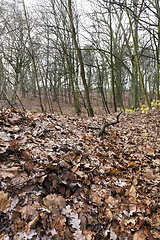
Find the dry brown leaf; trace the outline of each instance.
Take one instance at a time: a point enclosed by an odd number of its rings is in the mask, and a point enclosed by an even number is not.
[[[77,171],[78,167],[76,164],[71,170],[71,171],[75,173]]]
[[[66,217],[62,215],[59,215],[55,217],[54,219],[55,223],[54,226],[56,230],[61,231],[62,231],[64,226],[65,226],[66,222]]]
[[[111,171],[111,167],[106,165],[104,165],[103,167],[102,165],[102,170],[106,172],[104,173],[109,173]]]
[[[129,204],[129,208],[131,216],[134,212],[138,211],[137,210],[137,206],[136,203],[137,203],[135,198],[131,198],[129,199],[131,204]]]
[[[136,190],[134,185],[132,185],[129,191],[129,195],[133,197],[136,197]]]
[[[27,220],[29,216],[30,216],[34,217],[32,216],[37,215],[37,207],[39,206],[35,205],[26,205],[28,206],[24,206],[24,207],[20,209],[21,215],[22,218],[26,220]]]
[[[66,201],[62,196],[58,196],[55,194],[49,194],[51,195],[47,195],[44,199],[43,197],[43,202],[46,207],[51,211],[54,213],[52,214],[56,214],[61,210],[66,207]]]
[[[8,128],[10,127],[6,128],[6,130],[11,133],[16,133],[20,131],[20,128],[17,126],[11,126],[13,127]]]
[[[20,124],[21,117],[19,115],[19,118],[16,117],[8,118],[8,120],[12,125],[19,124]]]
[[[95,233],[90,230],[87,229],[83,231],[84,237],[85,235],[86,240],[92,240],[92,238],[94,234]]]
[[[23,228],[25,226],[25,222],[23,221],[19,221],[15,222],[15,223],[14,227],[17,228]]]
[[[145,170],[146,172],[142,175],[149,180],[154,180],[155,179],[155,175],[153,173],[153,169],[149,168],[146,168]]]
[[[88,178],[88,175],[86,174],[84,173],[86,172],[80,171],[79,170],[75,173],[80,177],[86,179]]]
[[[151,232],[153,236],[150,240],[153,240],[158,239],[156,240],[160,239],[160,232],[158,230],[154,229],[152,230],[151,231]]]
[[[113,215],[110,209],[106,209],[105,212],[105,214],[107,218],[107,221],[108,219],[110,223],[111,222],[113,218]]]
[[[141,231],[136,232],[133,237],[133,240],[145,240],[146,239],[146,235],[144,234],[143,230],[139,230]]]
[[[4,191],[0,191],[0,209],[1,211],[5,211],[10,205],[10,200],[8,200],[8,193],[5,194]]]
[[[38,214],[36,217],[25,226],[25,231],[27,235],[28,235],[31,229],[31,228],[35,228],[36,224],[39,219],[39,218]]]
[[[102,200],[98,195],[98,193],[94,192],[91,193],[91,198],[94,205],[99,206],[101,206],[103,204]]]
[[[106,199],[105,198],[105,202],[109,205],[108,206],[112,208],[117,208],[118,206],[118,200],[116,200],[112,197],[110,196]]]
[[[150,146],[146,146],[145,150],[145,154],[153,156],[154,155],[154,151]]]
[[[0,171],[0,176],[5,179],[5,178],[9,177],[7,178],[13,178],[20,168],[21,167],[12,167],[10,168],[1,168]]]

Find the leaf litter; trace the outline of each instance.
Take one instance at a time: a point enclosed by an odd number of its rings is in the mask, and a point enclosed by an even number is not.
[[[105,122],[114,122],[116,115],[98,116],[93,118],[70,116],[58,116],[54,115],[19,111],[14,109],[1,109],[0,114],[0,177],[1,183],[0,188],[0,239],[12,239],[16,240],[23,239],[77,239],[81,240],[104,239],[142,240],[153,239],[160,239],[160,136],[159,132],[160,126],[160,112],[156,110],[150,111],[148,115],[137,112],[130,114],[122,114],[119,123],[106,129],[101,137],[97,137],[98,133],[96,127],[102,127]]]

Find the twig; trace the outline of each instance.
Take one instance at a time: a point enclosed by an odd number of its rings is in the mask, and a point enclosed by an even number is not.
[[[106,127],[109,127],[110,125],[114,125],[118,123],[119,123],[119,117],[122,113],[121,111],[117,116],[117,121],[115,122],[109,123],[105,123],[100,130],[97,136],[98,137],[100,137],[104,132]]]
[[[26,111],[22,102],[17,94],[16,95],[16,96],[18,99],[21,105],[24,112],[26,112]]]
[[[15,109],[15,108],[8,98],[6,93],[3,89],[2,91],[4,94],[9,105],[14,109]]]
[[[20,114],[23,119],[30,119],[26,117],[25,114],[23,114],[19,109],[19,111],[15,109],[14,105],[12,104],[8,98],[8,97],[5,91],[3,89],[2,91],[4,92],[6,99],[8,103],[11,107],[13,109]],[[21,101],[18,96],[17,94],[16,96],[20,102],[22,106],[24,112],[26,112],[26,111]]]

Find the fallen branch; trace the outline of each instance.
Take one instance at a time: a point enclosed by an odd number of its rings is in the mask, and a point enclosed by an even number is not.
[[[106,127],[108,127],[112,125],[114,125],[118,123],[119,123],[119,117],[122,113],[121,111],[117,116],[117,121],[115,122],[109,123],[105,123],[100,130],[97,136],[98,137],[100,137],[104,132]]]
[[[119,123],[119,117],[122,113],[121,111],[117,116],[117,121],[115,122],[110,123],[106,123],[101,127],[103,128],[98,127],[86,126],[84,126],[86,131],[88,129],[96,130],[100,130],[97,136],[98,137],[100,137],[104,132],[106,127],[109,127],[110,125],[114,125],[118,123]]]

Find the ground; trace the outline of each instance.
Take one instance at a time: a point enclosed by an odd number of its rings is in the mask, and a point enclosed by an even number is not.
[[[160,239],[160,121],[160,110],[150,110],[148,114],[138,111],[131,114],[122,113],[117,124],[107,127],[101,137],[97,137],[99,130],[106,122],[111,123],[116,121],[117,114],[103,115],[97,114],[93,119],[86,116],[78,117],[74,114],[59,115],[58,113],[51,114],[26,111],[11,108],[2,107],[0,111],[0,176],[1,183],[0,200],[0,239],[71,239],[84,239],[88,240],[97,239],[121,239],[146,240]]]
[[[18,97],[16,98],[16,102],[13,106],[17,109],[22,109],[23,111],[23,108],[32,112],[40,112],[41,110],[39,102],[38,94],[35,98],[30,92],[29,95],[25,97],[27,98],[22,98],[20,92],[17,93]],[[95,115],[106,115],[103,106],[100,96],[98,100],[97,99],[97,94],[98,93],[94,92],[91,97],[91,103],[94,110]],[[72,104],[68,103],[70,102],[65,102],[64,99],[60,98],[60,106],[62,110],[63,114],[68,115],[76,115],[74,105],[72,99]],[[52,101],[53,113],[57,115],[61,114],[58,104],[56,101]],[[127,92],[125,93],[124,94],[124,106],[125,108],[129,108],[130,103],[129,98],[129,93]],[[83,104],[82,98],[81,100],[80,98],[81,106],[82,116],[87,116],[87,112]],[[0,108],[3,107],[8,107],[10,106],[7,102],[6,100],[0,100]],[[48,101],[44,101],[44,97],[42,94],[43,105],[46,111],[46,112],[50,112],[49,109],[47,102]],[[111,106],[109,102],[109,96],[107,96],[108,102],[108,106],[111,112],[115,111],[111,108]],[[12,98],[12,94],[10,91],[7,95],[7,96],[10,102]]]

